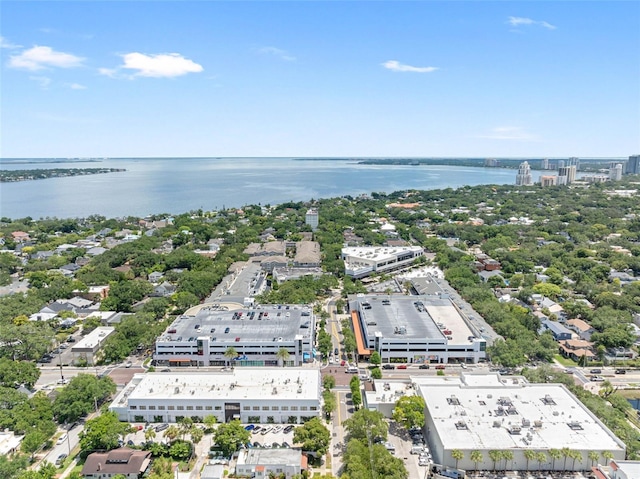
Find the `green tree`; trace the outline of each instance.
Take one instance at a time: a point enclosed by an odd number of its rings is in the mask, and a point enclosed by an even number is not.
[[[475,470],[477,474],[478,467],[478,464],[484,461],[484,456],[482,452],[478,450],[472,450],[470,454],[470,459],[474,464]]]
[[[590,451],[589,450],[588,457],[591,462],[591,466],[593,467],[599,459],[600,455],[597,451]]]
[[[457,470],[459,460],[463,459],[464,457],[464,452],[459,449],[454,449],[450,452],[452,457],[455,461],[455,467]]]
[[[152,442],[155,438],[157,434],[156,433],[155,428],[151,427],[148,427],[144,432],[145,440],[148,442]]]
[[[281,347],[276,354],[276,358],[277,358],[279,362],[282,362],[283,368],[285,366],[287,361],[289,360],[290,354],[287,348]]]
[[[0,358],[0,387],[16,388],[22,385],[30,389],[31,389],[40,377],[40,371],[35,363],[27,361],[15,361],[5,358]]]
[[[334,393],[329,390],[325,390],[322,395],[323,397],[323,411],[328,418],[336,408],[337,402],[336,404],[336,399]]]
[[[542,464],[547,462],[548,458],[546,453],[542,451],[540,451],[536,453],[536,458],[535,458],[538,463],[538,471],[540,471],[541,467]]]
[[[380,368],[378,367],[371,369],[370,373],[372,379],[382,379],[382,372]]]
[[[171,443],[175,441],[180,435],[180,428],[176,425],[170,425],[164,432],[164,438],[166,438]]]
[[[506,472],[507,466],[507,462],[512,463],[514,458],[514,454],[512,450],[507,449],[502,451],[501,452],[502,459],[505,461],[504,467]]]
[[[567,471],[566,470],[566,463],[568,458],[570,457],[571,451],[569,448],[565,447],[560,450],[560,452],[564,459],[563,470]]]
[[[529,463],[531,460],[535,460],[537,454],[535,450],[529,449],[524,450],[524,454],[526,461],[526,470],[529,470]]]
[[[382,361],[381,358],[381,357],[378,351],[373,351],[370,357],[369,363],[375,366],[376,366],[380,365]]]
[[[388,428],[387,423],[385,422],[383,414],[377,411],[369,410],[365,408],[357,411],[349,418],[344,421],[343,424],[348,434],[350,439],[357,439],[366,442],[368,437],[374,439],[378,438],[386,440]]]
[[[308,451],[316,455],[324,455],[328,449],[330,442],[330,432],[317,417],[313,418],[294,430],[294,435],[293,439],[295,443],[301,443],[303,451]]]
[[[80,446],[83,451],[110,450],[118,447],[118,442],[120,438],[131,431],[131,427],[128,423],[120,422],[115,412],[110,411],[86,422],[84,430],[80,434]]]
[[[561,458],[563,454],[560,449],[549,449],[548,453],[552,460],[552,470],[555,470],[555,464],[556,460]]]
[[[116,387],[112,380],[107,376],[98,379],[95,375],[83,374],[79,374],[69,382],[69,384],[60,391],[53,402],[53,411],[55,416],[59,422],[73,422],[84,416],[95,409],[95,405],[99,405],[116,392]]]
[[[603,451],[601,454],[604,459],[607,466],[609,465],[614,456],[612,452],[610,451]]]
[[[322,380],[324,389],[329,390],[334,388],[336,384],[336,380],[334,376],[332,375],[325,375]]]
[[[249,441],[251,433],[245,429],[238,420],[234,420],[227,423],[223,423],[218,426],[213,435],[214,442],[223,452],[227,456],[229,456],[235,452],[241,445],[246,443]]]
[[[419,396],[402,396],[396,403],[393,413],[393,419],[398,423],[403,425],[407,429],[414,427],[423,427],[425,419],[424,412],[426,404],[423,398]]]
[[[492,460],[493,464],[493,471],[497,470],[496,469],[496,463],[500,461],[502,458],[502,451],[500,450],[490,450],[488,453],[491,460]]]
[[[225,351],[224,356],[227,360],[227,366],[233,365],[232,364],[233,359],[237,357],[238,353],[235,347],[231,346],[229,346]]]
[[[206,428],[206,432],[211,432],[216,424],[217,424],[217,417],[214,415],[208,415],[203,418],[203,422]]]

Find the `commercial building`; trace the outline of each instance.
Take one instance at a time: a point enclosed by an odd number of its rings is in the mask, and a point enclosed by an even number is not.
[[[533,184],[530,166],[528,162],[524,160],[519,166],[518,173],[516,177],[516,185],[523,186],[528,186]]]
[[[619,181],[622,179],[623,169],[622,164],[618,163],[612,165],[609,171],[609,179],[612,181]]]
[[[384,362],[429,363],[476,363],[486,358],[486,341],[469,319],[444,292],[438,294],[414,296],[386,295],[358,295],[349,298],[349,305],[359,356],[368,357],[374,350],[378,352]]]
[[[576,178],[577,168],[575,164],[561,167],[558,169],[558,184],[570,184],[575,182]]]
[[[280,478],[283,473],[286,479],[290,479],[295,475],[300,475],[302,471],[307,469],[307,459],[299,449],[269,449],[257,448],[255,449],[241,450],[238,455],[235,472],[237,476],[268,479],[273,474]]]
[[[530,384],[522,377],[504,377],[497,374],[476,375],[472,374],[461,374],[460,378],[411,377],[425,402],[426,439],[429,443],[435,463],[468,470],[495,470],[495,451],[509,451],[514,455],[506,464],[507,470],[589,470],[593,463],[589,456],[590,451],[600,455],[607,450],[615,460],[625,459],[625,445],[585,406],[562,384]],[[552,450],[566,451],[560,458],[552,458]],[[539,457],[527,459],[528,451],[540,453]],[[456,460],[452,453],[456,450],[462,451],[462,457]],[[483,458],[472,458],[471,451],[479,451]]]
[[[84,363],[90,366],[94,365],[97,361],[97,356],[103,344],[110,335],[114,333],[115,329],[114,327],[97,327],[86,336],[71,347],[72,360],[74,364]]]
[[[354,278],[363,278],[372,274],[388,272],[410,265],[417,258],[424,254],[423,248],[416,246],[392,247],[373,246],[369,247],[348,247],[342,248],[342,258],[345,263],[345,274]]]
[[[174,422],[183,417],[190,417],[200,423],[205,416],[214,415],[220,423],[238,419],[244,423],[300,423],[321,414],[321,386],[320,373],[317,369],[299,368],[235,368],[234,370],[211,373],[195,372],[136,374],[131,381],[119,394],[108,409],[117,413],[121,421],[140,422]]]
[[[541,177],[540,175],[540,180],[541,186],[545,187],[554,186],[557,184],[557,176],[553,175],[542,175]]]
[[[640,155],[631,155],[633,156],[629,156],[629,158],[626,164],[625,170],[625,174],[639,174],[640,172]]]
[[[319,218],[318,211],[315,209],[310,209],[306,212],[305,219],[305,223],[311,227],[312,231],[316,231],[318,227],[319,222]]]
[[[254,308],[246,308],[231,310],[215,305],[202,307],[195,315],[183,315],[176,319],[156,341],[154,359],[158,365],[181,366],[222,366],[232,361],[236,366],[274,366],[284,361],[285,365],[299,365],[314,358],[313,346],[314,342],[315,318],[311,307],[300,305],[260,305]],[[229,348],[234,348],[237,354],[236,358],[225,356]],[[288,358],[279,358],[278,353],[283,349],[289,353]]]

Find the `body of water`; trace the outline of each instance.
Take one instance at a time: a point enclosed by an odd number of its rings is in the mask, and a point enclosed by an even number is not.
[[[27,163],[23,160],[1,160],[0,169],[71,168],[125,168],[123,172],[7,183],[0,184],[0,215],[12,218],[31,217],[35,219],[46,217],[85,217],[92,214],[100,214],[107,217],[140,216],[155,213],[180,213],[198,209],[210,210],[254,204],[276,204],[288,201],[306,201],[311,199],[394,191],[410,189],[434,189],[483,184],[514,184],[517,171],[512,169],[426,165],[416,166],[360,165],[354,160],[323,160],[301,161],[290,158],[200,158],[127,159],[121,158],[87,162],[76,161],[72,163],[48,162]]]

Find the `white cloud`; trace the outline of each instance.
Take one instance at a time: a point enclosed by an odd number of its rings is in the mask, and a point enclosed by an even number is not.
[[[5,38],[1,36],[0,37],[0,48],[13,49],[22,48],[22,46],[20,45],[14,44],[10,42]]]
[[[513,141],[538,141],[538,137],[535,135],[528,132],[524,129],[520,127],[510,126],[506,126],[502,127],[496,127],[492,129],[490,133],[476,136],[476,138]]]
[[[180,76],[190,73],[197,73],[203,71],[202,66],[176,53],[148,55],[136,52],[132,52],[122,56],[124,63],[117,68],[135,70],[134,76],[151,77],[166,77],[168,78]],[[104,75],[114,77],[118,74],[118,69],[112,69],[102,68],[98,71]]]
[[[548,29],[553,30],[557,28],[557,27],[545,21],[537,21],[529,18],[523,17],[516,17],[510,16],[507,23],[512,26],[517,27],[521,25],[538,25]]]
[[[258,49],[258,53],[265,55],[269,55],[277,57],[282,60],[287,61],[295,61],[296,57],[293,56],[284,50],[274,47],[263,47]]]
[[[87,87],[81,84],[75,83],[70,83],[72,84],[68,84],[68,86],[70,89],[77,90],[82,90],[87,89]]]
[[[48,88],[51,83],[51,79],[47,77],[43,76],[30,76],[29,79],[33,81],[38,82],[40,87],[43,89],[48,89]]]
[[[75,55],[68,53],[54,51],[51,47],[43,46],[35,46],[17,55],[10,55],[9,66],[13,68],[25,69],[35,71],[49,67],[70,68],[81,66],[84,59]]]
[[[385,68],[393,71],[402,72],[430,73],[439,69],[438,67],[418,67],[399,63],[398,61],[394,60],[390,60],[380,64]]]

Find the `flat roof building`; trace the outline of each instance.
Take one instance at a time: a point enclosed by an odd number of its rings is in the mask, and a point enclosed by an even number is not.
[[[345,263],[345,274],[354,278],[362,278],[374,274],[392,271],[410,265],[417,258],[424,254],[423,248],[416,246],[390,247],[377,246],[369,247],[348,247],[342,248],[342,258]]]
[[[351,296],[349,304],[359,355],[365,356],[376,350],[380,355],[383,362],[433,363],[447,363],[451,362],[476,363],[486,357],[486,341],[478,330],[467,317],[452,301],[445,292],[440,294],[415,296],[375,294]]]
[[[435,463],[468,470],[475,469],[494,470],[495,466],[490,455],[491,451],[512,451],[513,459],[506,467],[510,470],[589,470],[592,464],[588,454],[593,450],[599,454],[608,450],[615,459],[625,459],[625,445],[585,406],[562,384],[531,384],[521,377],[506,378],[496,374],[461,374],[458,380],[437,378],[426,381],[413,377],[420,394],[425,399],[426,438],[429,442]],[[553,460],[549,453],[553,449],[575,451],[575,456]],[[537,460],[527,459],[524,453],[528,450],[544,453],[544,458],[539,465]],[[471,451],[481,451],[482,460],[475,462],[471,459]],[[464,456],[458,460],[452,457],[453,450],[461,450]]]
[[[283,347],[289,354],[289,358],[285,361],[287,365],[297,365],[314,360],[314,345],[315,317],[311,307],[302,305],[260,305],[255,308],[228,310],[212,305],[203,307],[194,315],[184,315],[176,319],[156,341],[154,359],[158,365],[187,366],[222,366],[232,361],[235,366],[275,366],[279,364],[278,353]],[[237,357],[229,358],[224,355],[231,346],[237,351]]]
[[[74,364],[77,364],[81,362],[86,362],[87,365],[92,365],[96,363],[96,355],[104,342],[115,331],[115,327],[97,327],[83,338],[71,347],[72,358]]]
[[[199,422],[206,416],[213,415],[222,423],[237,419],[244,423],[299,423],[320,415],[321,386],[320,373],[317,369],[299,368],[236,368],[232,371],[210,372],[195,372],[136,374],[131,381],[119,394],[108,409],[117,413],[121,421],[140,422],[175,422],[181,417],[190,417]]]
[[[299,449],[282,448],[272,449],[254,448],[256,449],[247,449],[239,451],[237,460],[235,473],[239,476],[262,478],[267,478],[272,473],[280,477],[282,473],[286,479],[290,479],[296,475],[300,475],[303,470],[307,469],[307,459]]]

